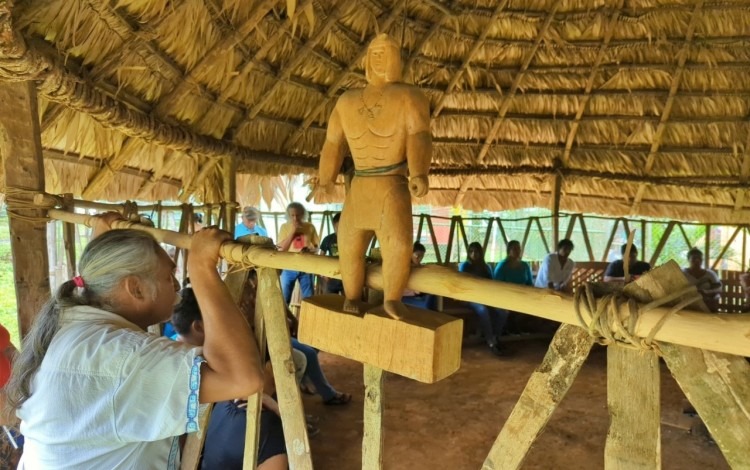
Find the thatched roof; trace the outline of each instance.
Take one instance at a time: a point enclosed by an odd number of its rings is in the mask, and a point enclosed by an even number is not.
[[[0,77],[38,80],[49,191],[72,192],[91,198],[175,199],[180,186],[196,187],[199,199],[220,199],[218,156],[233,155],[241,173],[265,176],[313,171],[324,139],[327,118],[337,97],[347,88],[364,86],[363,59],[366,45],[377,32],[386,31],[403,43],[406,80],[419,85],[430,98],[434,147],[432,190],[426,202],[490,210],[551,205],[556,178],[560,178],[562,210],[646,215],[720,222],[748,220],[750,161],[750,1],[642,0],[298,0],[17,0],[14,5],[0,1]],[[297,4],[293,15],[286,5]]]

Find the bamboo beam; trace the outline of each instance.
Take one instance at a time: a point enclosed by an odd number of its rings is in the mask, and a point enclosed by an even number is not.
[[[76,255],[76,249],[75,236],[76,228],[75,224],[67,223],[63,223],[62,229],[64,250],[66,255],[66,262],[68,279],[72,279],[76,274],[77,270],[76,265],[77,260]],[[73,212],[74,210],[73,194],[65,194],[63,197],[63,202],[62,209],[68,211]]]
[[[372,365],[364,364],[365,401],[364,406],[364,424],[362,466],[362,470],[381,470],[383,466],[383,438],[384,390],[384,371]]]
[[[29,331],[34,319],[50,295],[49,268],[46,224],[44,210],[33,206],[33,191],[44,191],[45,180],[37,97],[33,82],[22,82],[14,83],[0,82],[0,103],[5,111],[0,113],[0,160],[4,166],[4,183],[9,220],[9,226],[19,330],[22,339]]]
[[[678,60],[673,74],[669,92],[666,102],[661,114],[661,118],[653,138],[652,144],[644,168],[644,173],[648,174],[652,169],[667,126],[684,71],[684,67],[688,57],[695,29],[701,16],[700,12],[706,0],[699,0],[694,7],[686,33],[684,43],[678,55]],[[632,214],[638,212],[643,194],[643,190],[639,189],[631,209]]]
[[[222,201],[224,201],[223,212],[225,226],[224,229],[234,235],[238,203],[234,201],[237,199],[236,174],[236,161],[232,156],[222,158],[222,180],[223,184],[222,193]]]
[[[524,390],[494,443],[481,470],[511,470],[520,469],[531,447],[543,431],[553,412],[564,398],[588,356],[594,341],[587,331],[571,325],[563,325],[558,329],[542,362],[531,376]]]
[[[449,295],[457,300],[476,302],[494,307],[511,310],[574,325],[579,325],[571,297],[552,291],[476,278],[445,267],[428,265],[411,273],[407,287],[417,291],[439,295]],[[655,340],[750,357],[750,315],[743,314],[712,316],[690,311],[684,311],[669,316],[668,320],[655,335]],[[281,252],[234,242],[226,242],[220,250],[221,257],[231,263],[241,263],[277,269],[291,269],[333,278],[340,279],[338,260],[314,255]],[[159,242],[189,249],[191,240],[190,235],[147,227],[127,221],[114,221],[113,228],[133,228],[151,233]],[[665,314],[672,312],[666,308],[655,308],[642,314],[635,330],[635,336],[646,337]],[[51,208],[47,214],[51,219],[65,221],[92,227],[95,218],[85,214],[75,214]],[[370,266],[366,278],[367,286],[376,289],[382,289],[382,272],[378,266]]]

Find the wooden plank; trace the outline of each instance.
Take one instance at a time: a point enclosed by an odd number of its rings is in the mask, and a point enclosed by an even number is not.
[[[641,219],[640,223],[641,227],[641,259],[646,259],[647,254],[646,251],[647,247],[646,234],[646,220]]]
[[[382,470],[383,456],[383,422],[384,400],[384,370],[365,363],[364,368],[365,398],[364,403],[364,424],[362,466],[362,470]]]
[[[750,439],[750,366],[744,357],[714,352],[666,343],[660,343],[659,347],[663,357],[672,374],[708,428],[729,464],[733,468],[750,468],[750,455],[747,451],[747,444]],[[626,287],[625,291],[643,303],[666,296],[690,285],[677,264],[671,262],[652,271]],[[697,305],[702,311],[709,311],[701,301]],[[706,315],[706,318],[726,317],[723,315]]]
[[[291,341],[288,329],[286,315],[286,307],[282,294],[276,269],[266,268],[259,268],[258,273],[258,292],[262,292],[263,316],[266,326],[266,333],[276,386],[290,468],[304,470],[313,468],[304,412],[299,387],[296,381],[294,364],[291,349]]]
[[[260,445],[260,419],[262,407],[262,398],[263,392],[248,396],[247,413],[247,424],[245,438],[245,442],[243,466],[243,470],[255,470],[257,463],[257,457]],[[264,305],[263,300],[265,293],[258,290],[256,298],[254,321],[254,331],[259,350],[260,357],[265,357],[266,353],[266,340],[264,316]],[[247,288],[247,274],[244,278],[244,288]]]
[[[482,470],[510,470],[520,468],[531,447],[543,431],[552,414],[566,394],[584,363],[594,343],[592,337],[581,327],[570,325],[562,325],[557,331],[541,364],[531,376],[522,394],[494,443],[483,465]]]
[[[659,361],[657,355],[650,351],[644,352],[614,344],[607,347],[607,391],[610,425],[605,448],[605,470],[616,470],[661,469],[660,425],[660,386]]]
[[[44,192],[45,182],[37,98],[34,81],[12,83],[0,81],[0,136],[0,158],[4,163],[6,201],[8,210],[14,280],[16,296],[19,331],[22,338],[27,334],[36,316],[50,296],[49,267],[45,213],[44,209],[28,208],[33,202],[33,192]]]
[[[368,310],[364,316],[343,312],[344,297],[337,295],[319,295],[302,300],[298,338],[302,342],[319,349],[383,369],[425,383],[433,383],[454,373],[461,366],[462,320],[440,313],[407,306],[408,315],[400,320],[394,320],[380,307]]]

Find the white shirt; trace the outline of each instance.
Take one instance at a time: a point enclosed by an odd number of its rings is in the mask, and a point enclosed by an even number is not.
[[[576,263],[568,257],[565,266],[561,266],[558,258],[557,253],[552,253],[545,257],[537,275],[535,282],[535,287],[542,288],[547,288],[549,283],[553,283],[555,289],[558,289],[570,279]]]
[[[197,430],[198,396],[202,358],[200,349],[149,334],[118,315],[91,307],[73,307],[61,312],[61,328],[55,335],[39,369],[32,381],[31,396],[18,411],[26,446],[18,470],[59,469],[174,469],[179,467],[178,435]]]

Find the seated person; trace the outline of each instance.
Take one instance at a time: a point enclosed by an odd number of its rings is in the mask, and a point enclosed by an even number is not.
[[[430,294],[423,294],[406,288],[403,293],[402,299],[402,303],[420,308],[429,309],[433,308],[434,300],[434,296]],[[426,250],[425,246],[419,242],[415,242],[413,246],[413,251],[411,259],[411,264],[413,267],[417,267],[421,266]]]
[[[484,338],[491,351],[498,356],[507,355],[498,342],[507,321],[508,313],[506,310],[498,309],[481,304],[472,302],[468,302],[469,307],[473,310],[478,317]],[[492,279],[491,269],[484,259],[484,251],[481,245],[477,242],[473,242],[469,245],[468,252],[468,259],[459,265],[459,272],[466,273],[478,277],[488,279]]]
[[[242,217],[242,222],[235,227],[235,234],[234,232],[235,239],[249,235],[254,235],[266,237],[268,236],[266,229],[257,223],[260,217],[260,213],[256,208],[249,206],[243,208]]]
[[[650,263],[638,261],[638,249],[633,245],[631,247],[629,263],[629,273],[631,277],[631,280],[634,280],[651,269]],[[608,282],[625,281],[624,260],[620,259],[610,263],[607,268],[604,275],[604,282]],[[627,243],[621,246],[621,253],[624,258],[627,247]]]
[[[703,252],[695,247],[688,251],[687,257],[689,265],[687,268],[683,268],[683,272],[691,283],[695,285],[698,291],[702,296],[705,303],[711,312],[717,312],[719,308],[719,300],[723,285],[714,271],[702,268],[703,260]]]
[[[493,274],[493,279],[500,281],[522,285],[533,286],[533,278],[529,264],[522,260],[522,253],[520,244],[516,239],[508,242],[506,249],[506,258],[499,263],[496,267]]]
[[[339,223],[341,214],[337,212],[332,219],[332,223],[334,231],[323,239],[320,246],[321,255],[339,258],[338,248],[338,243],[337,236]],[[343,295],[343,284],[341,280],[333,278],[322,277],[325,283],[325,292],[329,294],[336,294]]]
[[[247,403],[244,398],[216,403],[208,425],[201,466],[202,469],[212,469],[239,470],[243,468],[245,437],[247,422],[246,408]],[[259,470],[285,470],[288,466],[284,437],[278,407],[272,397],[275,393],[272,371],[268,370],[271,364],[267,362],[263,393],[263,408],[261,416],[259,452],[257,461]],[[180,302],[175,308],[172,320],[181,340],[191,345],[199,347],[203,345],[204,331],[202,316],[195,296],[191,288],[184,288]]]
[[[561,239],[557,245],[557,251],[546,256],[543,261],[539,269],[535,282],[535,287],[553,289],[557,291],[563,291],[567,289],[575,267],[575,262],[569,257],[574,249],[574,245],[572,241],[568,239]]]

